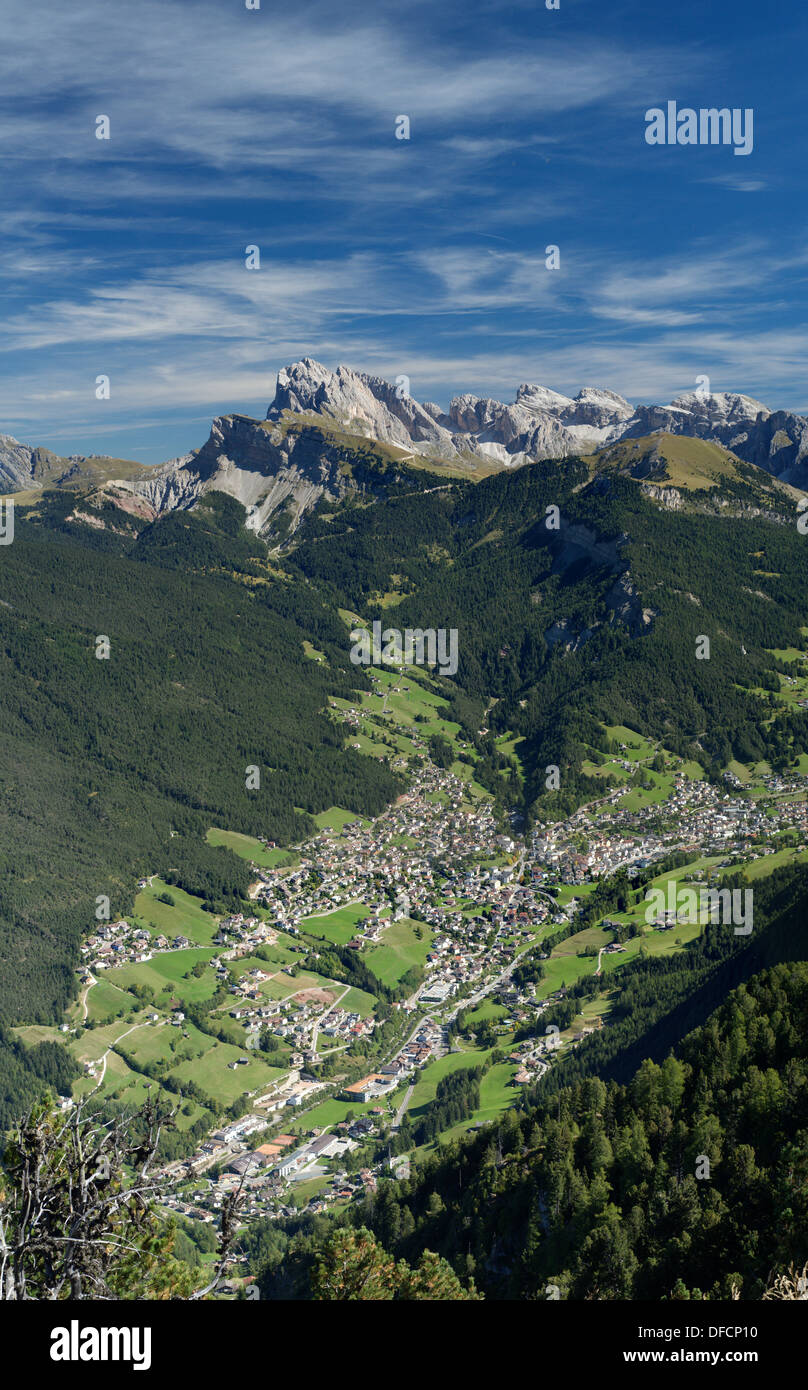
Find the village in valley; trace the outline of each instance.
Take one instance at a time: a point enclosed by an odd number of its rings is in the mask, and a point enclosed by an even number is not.
[[[613,753],[598,765],[604,794],[560,821],[540,823],[526,834],[496,811],[492,795],[474,780],[474,758],[426,675],[386,671],[372,672],[373,692],[332,705],[358,749],[407,772],[407,790],[372,822],[337,807],[319,815],[314,837],[287,848],[214,827],[208,840],[249,861],[252,883],[243,910],[223,913],[156,877],[142,880],[127,920],[99,921],[83,943],[77,1003],[57,1031],[38,1026],[18,1030],[29,1041],[60,1035],[85,1073],[63,1106],[92,1091],[132,1107],[157,1093],[174,1109],[174,1151],[163,1163],[168,1208],[183,1217],[215,1226],[228,1194],[240,1190],[245,1220],[350,1202],[383,1179],[406,1174],[435,1137],[423,1124],[440,1099],[442,1082],[462,1067],[480,1068],[478,1104],[446,1127],[444,1139],[494,1118],[589,1033],[609,1024],[610,987],[586,998],[567,1027],[545,1025],[544,1018],[586,975],[620,983],[613,973],[638,954],[682,950],[703,928],[666,911],[649,921],[642,891],[594,921],[585,914],[589,895],[618,872],[657,886],[671,880],[715,885],[740,867],[752,878],[806,851],[806,771],[775,775],[768,767],[728,770],[721,785],[629,729],[608,729]],[[688,862],[654,877],[653,866],[678,851]],[[452,750],[446,767],[430,755],[434,735]],[[506,736],[499,744],[519,755]]]

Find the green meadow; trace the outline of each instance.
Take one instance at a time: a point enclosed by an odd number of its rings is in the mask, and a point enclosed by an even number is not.
[[[423,967],[431,947],[433,932],[426,924],[417,924],[408,919],[403,919],[384,928],[379,944],[374,946],[363,955],[370,970],[383,984],[393,986],[409,969]],[[420,926],[421,940],[415,933]]]
[[[298,856],[292,851],[279,848],[268,849],[256,838],[246,835],[214,827],[210,827],[205,838],[210,845],[226,847],[243,859],[265,868],[291,867],[298,862]]]
[[[184,936],[199,945],[210,944],[217,930],[218,921],[213,915],[202,910],[202,900],[187,893],[182,889],[166,884],[156,876],[150,885],[139,892],[135,900],[133,922],[150,930],[156,935],[164,935],[171,940],[177,936]],[[175,906],[158,901],[159,893],[168,893],[174,900]]]
[[[204,1053],[171,1069],[171,1075],[178,1080],[192,1081],[207,1094],[226,1105],[232,1104],[243,1092],[263,1090],[283,1074],[283,1069],[269,1066],[261,1059],[260,1055],[252,1052],[247,1053],[232,1045],[208,1039],[206,1049]],[[229,1064],[245,1054],[249,1059],[248,1063],[232,1069]]]
[[[339,807],[332,807],[317,814],[314,818],[319,830],[330,829],[340,832],[347,825],[354,822],[358,822],[365,827],[369,823],[355,812],[348,811]]]
[[[123,987],[110,978],[111,975],[118,977],[118,971],[105,973],[99,972],[96,985],[90,987],[87,993],[88,1018],[94,1022],[108,1022],[131,1010],[139,1011],[142,1007],[141,1003]],[[79,1007],[76,1011],[77,1020],[81,1018],[83,1011]]]
[[[302,919],[299,925],[308,935],[318,937],[338,945],[344,945],[353,938],[356,933],[357,923],[368,916],[368,907],[362,904],[355,904],[339,908],[328,914]]]
[[[184,1002],[198,1002],[209,998],[216,992],[216,974],[208,963],[212,958],[210,948],[191,948],[156,954],[150,961],[116,967],[111,973],[114,977],[114,983],[124,989],[134,986],[148,986],[158,994],[170,987],[173,995]],[[207,967],[199,977],[190,972],[200,963]],[[94,992],[90,991],[90,1002]]]
[[[418,1075],[407,1111],[412,1123],[423,1117],[429,1104],[435,1100],[438,1082],[448,1075],[458,1070],[483,1064],[493,1050],[466,1049],[456,1052],[451,1052],[428,1063]]]

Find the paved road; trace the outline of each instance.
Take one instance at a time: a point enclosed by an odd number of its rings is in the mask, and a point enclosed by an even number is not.
[[[331,1010],[345,997],[350,990],[351,986],[347,985],[343,991],[316,1020],[312,1034],[311,1051],[316,1054],[319,1029]]]
[[[398,1129],[413,1093],[414,1089],[414,1083],[411,1083],[408,1088],[404,1096],[401,1104],[396,1114],[391,1127],[394,1131]]]

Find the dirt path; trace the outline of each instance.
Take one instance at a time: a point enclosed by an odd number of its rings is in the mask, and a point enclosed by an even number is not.
[[[91,975],[81,1000],[83,1011],[82,1019],[86,1022],[88,1015],[88,1011],[87,998],[89,991],[94,985],[98,983],[97,979]]]
[[[149,1022],[134,1025],[116,1038],[110,1045],[103,1054],[100,1059],[102,1066],[101,1074],[94,1090],[98,1090],[104,1081],[107,1064],[107,1059],[110,1052],[115,1051],[119,1043],[127,1036],[143,1027],[152,1026]],[[161,1018],[155,1026],[165,1026],[166,1020]]]

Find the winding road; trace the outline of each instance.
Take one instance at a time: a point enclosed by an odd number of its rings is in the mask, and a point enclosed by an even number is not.
[[[149,1022],[137,1024],[128,1029],[117,1038],[110,1045],[98,1060],[102,1063],[102,1067],[101,1074],[95,1087],[94,1091],[99,1089],[103,1083],[105,1075],[107,1063],[107,1058],[110,1052],[115,1051],[120,1041],[127,1036],[141,1028],[151,1026],[161,1027],[165,1025],[168,1020],[162,1019],[155,1024]]]
[[[89,991],[99,981],[93,976],[91,975],[88,983],[81,998],[81,1000],[83,1011],[82,1020],[86,1022],[88,1015],[88,1011],[87,998]]]

